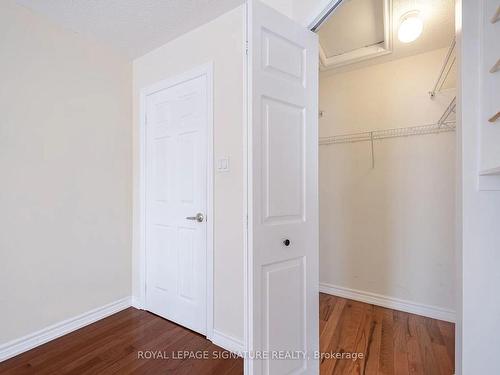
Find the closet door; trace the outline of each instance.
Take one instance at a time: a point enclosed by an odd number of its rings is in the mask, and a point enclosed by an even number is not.
[[[319,362],[314,358],[319,346],[318,277],[318,103],[318,42],[315,34],[268,7],[256,1],[249,1],[248,6],[249,78],[249,238],[250,282],[249,351],[261,353],[264,358],[249,360],[249,374],[319,374]]]

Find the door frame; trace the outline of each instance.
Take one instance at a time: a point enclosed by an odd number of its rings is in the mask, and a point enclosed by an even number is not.
[[[138,212],[135,216],[136,233],[138,233],[139,260],[138,264],[139,284],[139,299],[133,304],[138,308],[146,310],[146,277],[147,273],[146,264],[146,208],[147,204],[146,173],[147,166],[146,161],[146,100],[147,96],[189,80],[202,76],[206,76],[207,88],[207,175],[207,206],[205,215],[207,228],[206,243],[206,337],[211,340],[213,336],[213,312],[214,256],[214,158],[214,126],[213,113],[214,109],[213,90],[214,62],[209,62],[155,83],[140,90],[139,127],[138,131],[139,137],[139,153],[138,173],[139,177]]]

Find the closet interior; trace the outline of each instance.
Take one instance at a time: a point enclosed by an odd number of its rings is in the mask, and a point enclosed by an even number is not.
[[[455,320],[455,266],[456,104],[457,66],[453,0],[424,1],[394,0],[351,0],[342,2],[318,30],[321,60],[319,107],[320,249],[320,292],[450,322]]]

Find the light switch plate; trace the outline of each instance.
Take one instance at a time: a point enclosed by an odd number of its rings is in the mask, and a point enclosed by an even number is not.
[[[217,159],[216,167],[218,172],[229,172],[229,158],[225,157],[226,158],[221,158]]]

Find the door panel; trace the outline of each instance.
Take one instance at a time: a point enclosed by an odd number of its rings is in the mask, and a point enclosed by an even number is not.
[[[292,353],[302,353],[307,351],[306,334],[306,293],[304,280],[305,272],[305,257],[290,260],[263,266],[263,276],[265,283],[263,294],[264,307],[263,326],[268,327],[268,331],[264,338],[264,350],[268,352],[286,351]],[[278,374],[301,373],[307,371],[307,364],[304,357],[291,360],[283,359],[275,361],[267,361],[264,369],[266,374]],[[283,315],[283,311],[288,312]]]
[[[206,274],[207,228],[206,221],[200,222],[185,219],[194,216],[199,212],[206,213],[207,204],[208,108],[207,86],[208,82],[206,74],[199,74],[180,80],[173,81],[146,97],[146,292],[146,309],[156,314],[206,335]]]
[[[263,162],[264,194],[263,200],[265,217],[263,221],[278,223],[285,221],[303,221],[304,215],[304,129],[305,122],[304,108],[288,103],[281,102],[274,99],[263,98],[263,125],[264,129],[263,142],[264,158]]]
[[[249,361],[250,374],[319,374],[319,363],[315,359],[319,346],[319,331],[318,210],[317,160],[318,146],[318,47],[317,36],[279,13],[256,1],[249,1],[248,6],[249,70],[249,96],[250,100],[249,127],[249,187],[250,310],[249,341],[251,351],[263,351],[269,353],[269,358]],[[272,356],[278,351],[286,351],[296,359],[278,359]]]
[[[277,76],[281,76],[285,79],[303,85],[305,78],[305,59],[304,50],[301,46],[296,44],[291,40],[277,34],[263,27],[262,32],[262,65],[266,71]]]
[[[196,299],[194,280],[193,276],[196,271],[195,263],[196,245],[196,230],[192,228],[179,228],[179,263],[178,267],[179,271],[179,296],[188,301],[192,301]]]

